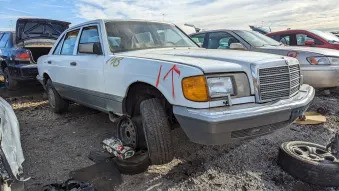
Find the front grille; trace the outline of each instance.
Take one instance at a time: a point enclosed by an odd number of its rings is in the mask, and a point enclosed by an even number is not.
[[[282,66],[269,68],[265,68],[259,69],[259,80],[258,89],[259,101],[262,102],[271,101],[277,99],[291,97],[295,95],[295,94],[299,92],[300,84],[300,69],[299,65],[292,65],[288,66]]]

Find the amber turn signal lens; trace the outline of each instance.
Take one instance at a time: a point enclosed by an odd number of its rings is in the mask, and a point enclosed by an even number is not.
[[[185,98],[192,101],[199,102],[204,102],[208,101],[208,91],[207,87],[206,78],[203,76],[196,76],[192,77],[188,77],[183,79],[182,82],[182,87]]]

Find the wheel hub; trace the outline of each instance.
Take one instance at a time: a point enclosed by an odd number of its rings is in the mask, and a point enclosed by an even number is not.
[[[327,151],[322,148],[317,147],[315,146],[303,145],[299,144],[301,145],[294,145],[290,148],[293,153],[299,156],[308,160],[317,162],[328,161],[334,162],[338,160],[334,155]]]
[[[119,124],[119,132],[121,140],[123,143],[133,148],[136,148],[137,146],[137,128],[130,118],[124,117],[126,118],[121,119],[120,123]]]

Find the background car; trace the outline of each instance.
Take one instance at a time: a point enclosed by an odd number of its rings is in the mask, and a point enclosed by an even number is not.
[[[212,31],[206,31],[190,35],[191,38],[198,43],[202,44],[202,48],[213,49],[235,49],[269,53],[293,57],[299,60],[303,77],[304,83],[310,84],[316,88],[330,88],[339,86],[339,51],[330,49],[306,47],[290,46],[286,46],[268,37],[257,32],[242,30],[216,30]]]
[[[54,44],[55,41],[64,30],[67,29],[70,23],[61,21],[42,19],[21,19],[23,18],[17,20],[16,31],[0,32],[0,69],[1,69],[5,79],[5,87],[11,90],[15,89],[20,81],[35,81],[38,73],[36,62],[39,57],[48,53]]]
[[[339,50],[339,37],[338,37],[331,33],[325,32],[318,30],[284,30],[286,31],[274,32],[266,35],[276,40],[285,44],[285,45],[298,46],[306,46],[324,48],[335,49]]]

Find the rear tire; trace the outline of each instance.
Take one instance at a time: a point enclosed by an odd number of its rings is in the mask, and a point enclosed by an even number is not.
[[[68,101],[63,99],[55,89],[52,84],[52,82],[49,78],[46,84],[46,89],[48,97],[49,104],[52,111],[59,114],[64,112],[67,111],[69,104],[69,102]]]
[[[14,81],[11,76],[7,67],[4,69],[4,73],[5,87],[9,90],[15,90],[17,87],[18,83],[15,79]]]
[[[161,104],[160,100],[156,98],[146,100],[142,101],[140,105],[140,111],[142,118],[142,122],[148,150],[148,154],[152,165],[159,165],[171,162],[174,156],[173,151],[170,131],[171,131],[169,122],[165,110]]]

